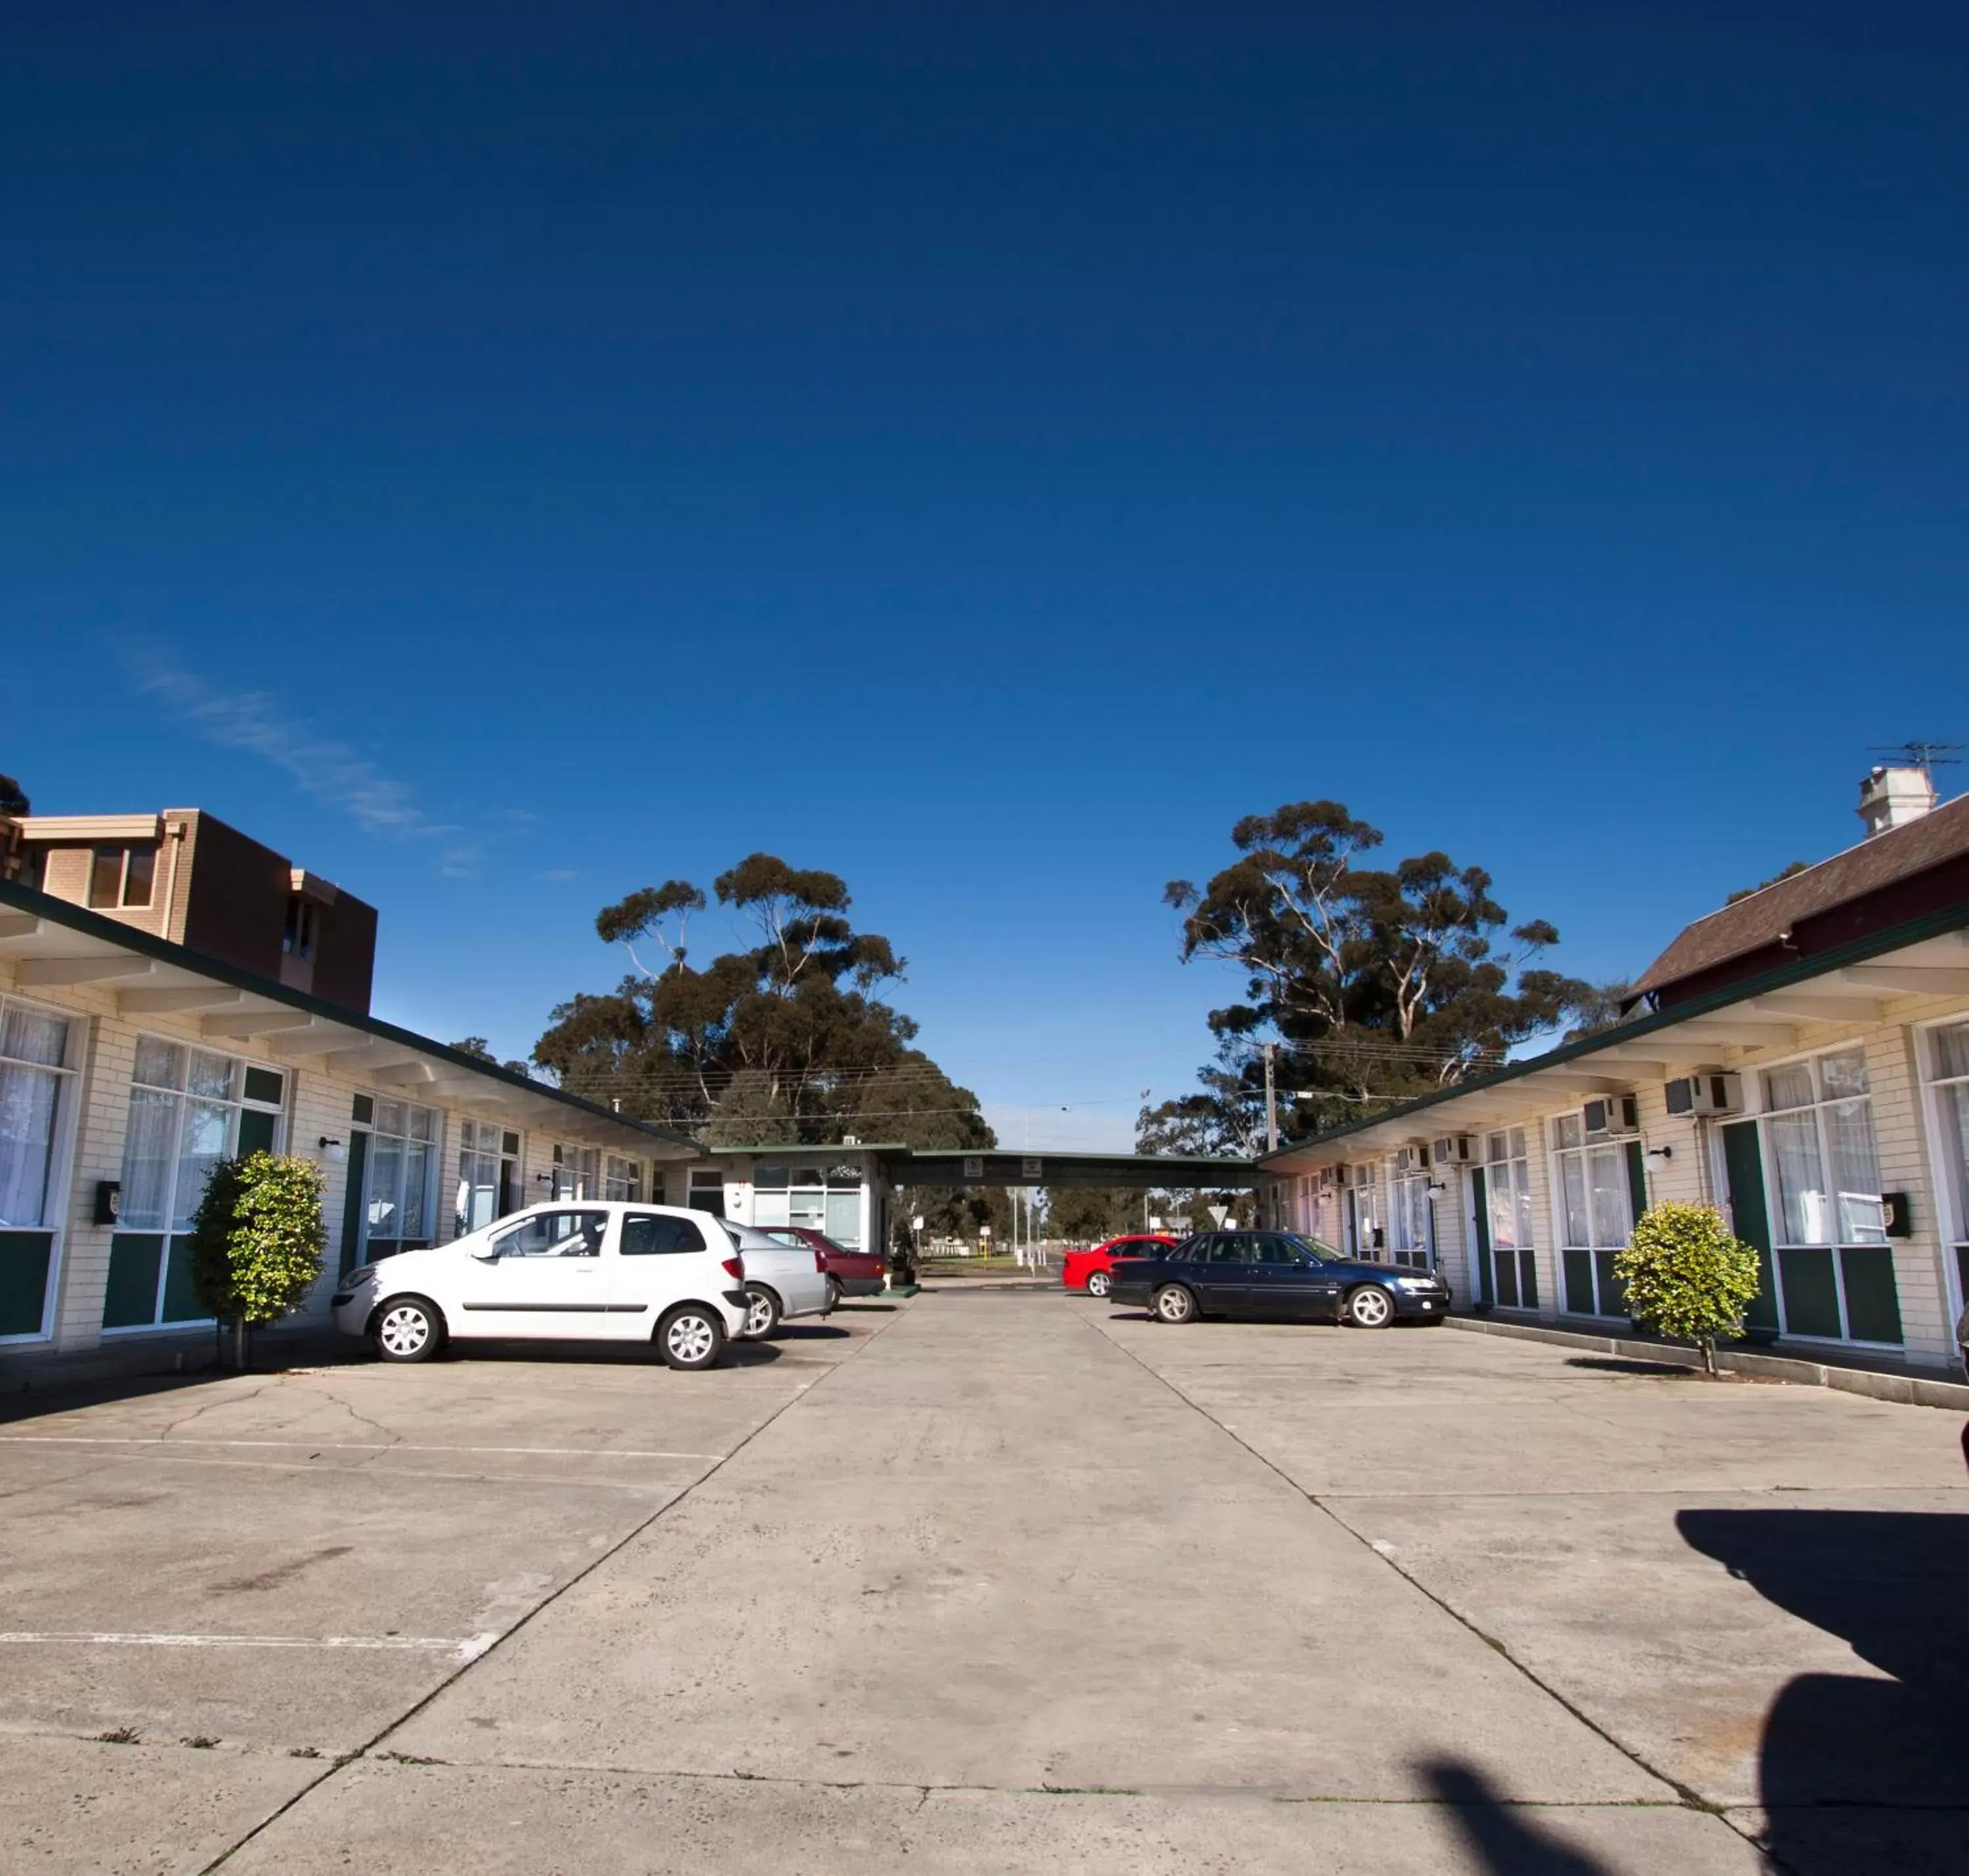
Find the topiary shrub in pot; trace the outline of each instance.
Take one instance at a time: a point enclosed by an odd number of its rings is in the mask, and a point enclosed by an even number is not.
[[[242,1159],[221,1160],[215,1166],[193,1219],[191,1274],[200,1299],[215,1316],[235,1324],[235,1366],[244,1367],[246,1326],[275,1322],[297,1306],[322,1273],[327,1240],[323,1207],[324,1181],[320,1169],[308,1160],[260,1151]]]
[[[1637,1222],[1630,1244],[1615,1256],[1614,1274],[1625,1287],[1627,1306],[1634,1321],[1662,1335],[1693,1343],[1701,1353],[1706,1374],[1715,1375],[1714,1345],[1718,1336],[1736,1336],[1742,1333],[1745,1311],[1761,1287],[1757,1258],[1753,1248],[1734,1237],[1720,1212],[1712,1207],[1666,1202],[1651,1208]]]

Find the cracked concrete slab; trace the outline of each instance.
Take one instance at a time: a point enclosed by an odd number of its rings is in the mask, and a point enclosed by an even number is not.
[[[1234,1793],[1106,1794],[861,1787],[515,1767],[369,1765],[310,1795],[225,1866],[245,1875],[336,1876],[353,1866],[384,1876],[423,1876],[436,1843],[449,1865],[495,1876],[699,1876],[706,1870],[747,1870],[767,1876],[852,1869],[860,1876],[920,1876],[926,1870],[989,1876],[1060,1876],[1061,1872],[1124,1871],[1130,1876],[1449,1876],[1505,1869],[1549,1869],[1601,1876],[1753,1876],[1763,1865],[1753,1848],[1719,1819],[1681,1808],[1296,1803]]]
[[[1309,1796],[1409,1798],[1425,1795],[1413,1765],[1439,1758],[1473,1764],[1516,1800],[1667,1800],[1672,1793],[1579,1722],[1153,1378],[1046,1297],[978,1295],[911,1315],[883,1340],[877,1358],[842,1368],[684,1503],[392,1736],[392,1745],[448,1761],[517,1761],[782,1777],[1000,1787],[1225,1786]]]
[[[78,1871],[116,1872],[116,1876],[193,1876],[323,1774],[321,1763],[268,1754],[34,1737],[0,1732],[0,1864],[13,1876],[67,1876]]]

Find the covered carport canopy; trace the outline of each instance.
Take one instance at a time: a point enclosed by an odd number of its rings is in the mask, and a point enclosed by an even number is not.
[[[1092,1186],[1141,1190],[1252,1190],[1259,1183],[1256,1167],[1248,1160],[1199,1156],[1118,1154],[1030,1149],[986,1149],[971,1151],[917,1149],[900,1144],[881,1144],[862,1148],[877,1161],[892,1186]]]

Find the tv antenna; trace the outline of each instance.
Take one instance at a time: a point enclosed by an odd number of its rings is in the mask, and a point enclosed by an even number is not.
[[[1868,753],[1896,758],[1899,765],[1919,768],[1926,771],[1938,765],[1958,765],[1964,745],[1961,743],[1912,738],[1896,745],[1872,746]]]

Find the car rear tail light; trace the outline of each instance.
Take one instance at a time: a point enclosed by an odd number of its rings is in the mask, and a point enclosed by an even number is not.
[[[815,1270],[817,1274],[825,1274],[826,1266],[823,1254],[816,1249],[813,1253]]]
[[[722,1267],[734,1280],[741,1280],[745,1276],[742,1257],[735,1256],[722,1260]]]

